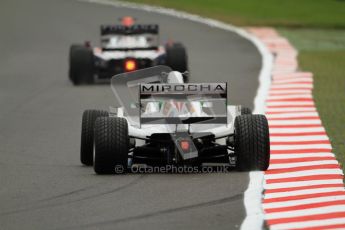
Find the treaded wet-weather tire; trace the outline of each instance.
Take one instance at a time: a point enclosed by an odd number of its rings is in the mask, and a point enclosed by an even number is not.
[[[95,132],[94,136],[95,146],[94,169],[97,174],[121,174],[127,171],[129,145],[128,126],[126,119],[122,118],[101,117],[96,119],[95,126]]]
[[[95,122],[98,117],[108,117],[108,113],[107,111],[97,110],[87,110],[83,112],[82,121],[81,139],[80,158],[82,164],[89,166],[93,165],[93,155],[94,135],[94,126]]]
[[[237,157],[237,168],[241,171],[248,171],[257,170],[264,171],[269,167],[270,152],[269,129],[267,120],[264,115],[242,115],[235,118],[235,153]]]
[[[94,65],[94,57],[93,52],[91,48],[80,45],[73,45],[70,47],[69,66],[69,77],[72,82],[74,85],[87,84],[92,84],[94,81],[94,74],[95,70]]]

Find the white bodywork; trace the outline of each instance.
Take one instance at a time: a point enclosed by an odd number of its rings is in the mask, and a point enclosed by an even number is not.
[[[137,122],[133,122],[133,120],[129,118],[124,114],[123,107],[115,108],[111,108],[111,113],[118,117],[122,117],[127,119],[129,127],[129,135],[134,137],[145,138],[155,133],[173,133],[176,131],[188,131],[188,127],[191,133],[196,132],[211,132],[217,137],[225,136],[233,133],[234,129],[234,121],[236,116],[240,115],[240,106],[227,106],[228,118],[228,123],[220,125],[204,124],[179,125],[173,125],[169,124],[165,125],[163,124],[145,125],[141,125]]]

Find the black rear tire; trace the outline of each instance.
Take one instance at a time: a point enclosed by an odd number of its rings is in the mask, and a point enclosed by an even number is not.
[[[237,166],[239,170],[244,171],[248,171],[257,170],[264,171],[268,168],[269,164],[270,154],[270,150],[269,129],[267,120],[264,115],[242,115],[236,117],[235,122],[235,152],[237,159]]]
[[[96,119],[95,126],[95,133],[94,137],[95,145],[94,169],[97,174],[121,174],[127,172],[128,156],[129,145],[128,126],[126,119],[122,118],[101,117]]]
[[[252,113],[251,109],[247,107],[241,106],[241,115],[248,115],[252,114]]]
[[[81,163],[88,166],[92,166],[93,164],[93,156],[94,136],[94,126],[95,122],[98,117],[108,117],[108,113],[107,111],[95,110],[87,110],[83,112],[82,121],[81,142],[80,157]]]
[[[69,77],[72,82],[74,85],[87,84],[92,84],[94,81],[94,57],[93,52],[91,48],[80,45],[73,45],[70,47],[69,68]]]
[[[72,82],[73,83],[75,77],[75,73],[76,71],[73,65],[74,65],[75,61],[75,60],[72,61],[72,55],[74,59],[75,58],[75,50],[78,49],[79,49],[83,46],[81,45],[77,45],[75,44],[70,46],[69,55],[69,78]]]
[[[183,44],[179,43],[172,43],[174,44],[170,44],[166,45],[166,65],[170,67],[175,71],[178,71],[182,73],[188,71],[188,58],[186,49]],[[188,79],[184,76],[186,83]]]

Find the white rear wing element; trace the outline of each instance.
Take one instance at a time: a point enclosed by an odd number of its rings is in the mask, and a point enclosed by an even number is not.
[[[140,111],[139,115],[141,124],[190,124],[194,123],[207,124],[227,124],[227,83],[198,83],[182,84],[184,83],[164,84],[159,83],[149,84],[145,83],[140,85],[139,92],[139,97]]]

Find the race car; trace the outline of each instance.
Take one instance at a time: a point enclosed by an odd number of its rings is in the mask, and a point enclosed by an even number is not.
[[[269,131],[267,119],[264,115],[251,114],[250,109],[240,106],[227,105],[227,83],[184,83],[182,74],[166,66],[158,66],[117,75],[111,79],[111,87],[117,101],[121,106],[113,108],[109,112],[100,110],[85,110],[82,119],[81,144],[80,158],[82,164],[94,167],[94,171],[98,174],[112,174],[130,172],[134,167],[143,166],[163,166],[167,165],[201,167],[208,165],[223,165],[244,171],[253,170],[265,170],[269,167],[270,151]]]
[[[74,85],[85,84],[91,84],[108,80],[113,76],[120,73],[133,71],[144,68],[160,65],[168,65],[174,70],[181,72],[188,72],[188,61],[186,49],[183,44],[170,41],[163,45],[159,45],[159,26],[156,24],[135,24],[135,20],[131,17],[125,17],[121,19],[122,23],[117,25],[102,25],[100,29],[101,35],[101,47],[92,47],[90,42],[86,42],[82,45],[73,45],[70,47],[69,62],[69,77]],[[187,75],[185,75],[185,80],[187,80]]]

